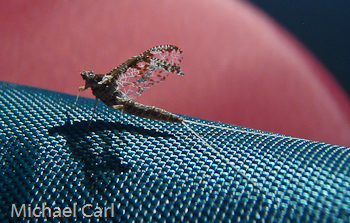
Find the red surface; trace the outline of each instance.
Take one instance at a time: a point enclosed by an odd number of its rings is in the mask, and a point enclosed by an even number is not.
[[[97,3],[93,1],[65,1],[55,2],[43,1],[1,1],[0,25],[1,69],[0,80],[12,82],[49,89],[76,95],[78,87],[84,84],[79,74],[82,70],[93,70],[98,73],[105,73],[129,58],[153,46],[164,44],[172,44],[181,47],[185,53],[182,68],[186,75],[182,77],[173,74],[164,82],[145,92],[139,101],[143,103],[163,108],[172,112],[274,132],[336,144],[350,146],[350,107],[348,99],[325,68],[321,65],[292,37],[261,12],[245,2],[226,0],[204,0],[188,1],[184,0],[152,1],[105,1]],[[86,97],[92,93],[84,93]]]

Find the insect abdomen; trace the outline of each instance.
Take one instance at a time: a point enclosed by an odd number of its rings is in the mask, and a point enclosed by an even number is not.
[[[175,122],[183,122],[183,118],[179,116],[159,108],[153,106],[149,106],[138,103],[131,100],[126,100],[122,105],[124,106],[119,110],[123,110],[122,111],[136,116],[153,119],[162,121]]]

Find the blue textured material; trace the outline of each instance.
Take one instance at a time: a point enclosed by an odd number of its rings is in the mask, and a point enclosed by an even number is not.
[[[73,108],[75,96],[11,84],[0,83],[0,149],[0,191],[0,222],[24,220],[41,221],[46,219],[26,215],[11,217],[14,203],[18,209],[24,204],[26,209],[45,206],[57,210],[76,207],[76,215],[69,218],[50,218],[46,210],[46,217],[52,221],[83,221],[90,222],[110,220],[128,222],[181,222],[185,221],[200,222],[254,221],[263,222],[295,221],[306,222],[350,222],[350,216],[350,152],[348,148],[268,133],[225,124],[184,117],[188,120],[211,125],[207,126],[191,123],[187,124],[208,142],[212,149],[195,136],[181,123],[170,123],[140,118],[113,110],[99,102],[91,126],[87,129],[95,101],[91,99],[80,98],[77,106]],[[107,218],[87,217],[99,208],[113,207],[113,214],[107,211]],[[260,186],[262,191],[237,173],[230,165],[234,165]],[[231,164],[227,163],[213,152],[213,148],[221,153]],[[81,209],[87,204],[92,204],[91,208]]]

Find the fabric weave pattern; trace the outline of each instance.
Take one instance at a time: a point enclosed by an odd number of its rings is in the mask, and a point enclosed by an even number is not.
[[[200,124],[189,123],[190,127],[231,162],[226,163],[180,123],[170,123],[146,119],[124,114],[99,102],[90,129],[87,129],[95,101],[91,99],[80,98],[77,107],[72,108],[76,97],[70,95],[34,88],[0,82],[1,93],[0,102],[0,177],[0,221],[18,221],[22,220],[41,221],[46,218],[27,217],[11,217],[11,211],[14,203],[19,208],[24,203],[33,207],[40,206],[63,208],[77,206],[76,216],[68,218],[63,217],[50,219],[59,222],[71,221],[84,222],[106,221],[125,222],[141,221],[150,222],[183,222],[244,221],[271,222],[287,221],[316,222],[350,222],[350,193],[348,189],[350,185],[350,152],[348,148],[249,129],[231,125],[192,118],[183,117]],[[100,218],[86,215],[93,215],[96,207],[109,207],[114,204],[114,214]],[[229,165],[233,164],[264,189],[262,191],[255,187]],[[83,213],[82,207],[87,204],[93,205]]]

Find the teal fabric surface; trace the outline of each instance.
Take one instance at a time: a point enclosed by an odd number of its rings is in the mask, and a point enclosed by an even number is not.
[[[0,222],[34,221],[79,222],[113,221],[118,222],[235,222],[241,221],[250,222],[350,222],[350,152],[348,148],[258,131],[231,125],[213,122],[188,117],[184,118],[198,123],[186,123],[210,144],[211,148],[195,136],[182,123],[170,123],[135,117],[109,108],[102,103],[98,104],[91,126],[87,129],[95,101],[91,99],[80,98],[77,107],[71,108],[75,100],[74,96],[28,87],[0,82],[0,149]],[[243,172],[260,186],[256,187],[234,170],[231,165]],[[215,153],[213,149],[218,150],[225,159]]]

